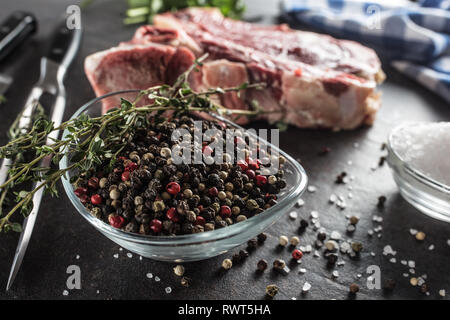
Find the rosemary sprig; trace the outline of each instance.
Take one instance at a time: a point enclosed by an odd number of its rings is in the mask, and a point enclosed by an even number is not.
[[[194,92],[190,87],[188,82],[189,74],[202,64],[206,55],[196,61],[187,71],[180,75],[174,85],[159,85],[140,91],[133,102],[121,98],[121,105],[99,117],[91,117],[84,114],[63,123],[55,128],[53,122],[41,117],[36,120],[28,133],[15,135],[10,142],[0,148],[0,158],[8,158],[17,160],[9,171],[9,179],[0,188],[3,199],[7,190],[27,181],[38,182],[37,187],[32,191],[22,190],[16,193],[16,203],[0,220],[0,231],[11,229],[20,231],[16,224],[11,219],[14,213],[20,210],[25,217],[31,212],[33,195],[41,189],[53,196],[57,196],[56,184],[69,170],[79,173],[70,179],[74,183],[81,176],[89,177],[101,167],[103,171],[112,170],[118,156],[135,134],[146,128],[149,122],[157,120],[164,112],[171,110],[176,114],[187,112],[213,112],[223,115],[230,115],[234,114],[252,116],[262,113],[262,109],[248,110],[240,110],[228,109],[213,102],[211,97],[229,92],[237,92],[250,88],[261,88],[261,84],[244,84],[238,87],[224,89],[220,88],[210,89],[204,92]],[[39,167],[40,160],[51,156],[53,164],[57,164],[66,154],[69,158],[71,165],[65,169],[57,169],[52,166],[47,168]],[[54,139],[51,144],[45,145],[48,135],[55,130],[66,130],[70,133],[61,139]],[[137,103],[147,96],[153,103],[138,107]],[[20,156],[25,152],[32,154],[32,160],[26,161]]]

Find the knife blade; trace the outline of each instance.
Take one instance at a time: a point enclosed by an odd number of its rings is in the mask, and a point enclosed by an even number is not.
[[[38,100],[46,93],[55,96],[54,104],[52,108],[50,120],[54,122],[54,127],[58,127],[61,123],[63,118],[66,102],[66,94],[63,81],[67,70],[74,58],[80,46],[82,29],[68,29],[65,20],[57,28],[47,55],[41,58],[41,74],[39,80],[32,90],[27,103],[24,108],[24,114],[31,114]],[[41,188],[33,195],[33,208],[30,214],[24,219],[23,226],[23,230],[20,236],[7,284],[6,290],[9,290],[18,272],[26,252],[32,233],[39,210],[40,205],[44,190]],[[48,136],[46,144],[51,144],[53,140],[58,137],[59,132],[53,130]],[[40,164],[41,167],[49,167],[51,164],[51,157],[45,157]],[[30,118],[24,117],[19,120],[19,125],[25,124]],[[39,184],[39,181],[34,186],[35,189]]]
[[[1,97],[5,94],[12,82],[12,78],[9,76],[5,74],[0,74],[0,95]],[[0,105],[2,102],[2,100],[0,100]]]
[[[0,61],[10,54],[11,54],[13,50],[26,40],[25,39],[37,31],[37,23],[36,19],[32,14],[20,11],[17,11],[12,14],[4,21],[0,24]],[[4,95],[12,82],[12,77],[6,74],[0,74],[0,96]]]

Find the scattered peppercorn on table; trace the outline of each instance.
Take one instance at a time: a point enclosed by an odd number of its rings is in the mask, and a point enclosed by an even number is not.
[[[279,299],[447,299],[450,288],[450,225],[424,216],[402,199],[383,159],[387,152],[382,146],[390,129],[405,120],[450,120],[450,109],[443,101],[385,66],[388,75],[386,83],[382,85],[383,105],[373,126],[346,132],[315,131],[290,128],[281,134],[280,147],[302,163],[309,175],[309,188],[293,211],[256,238],[216,258],[187,264],[163,263],[140,257],[119,247],[100,234],[75,211],[59,186],[61,198],[45,198],[22,268],[9,292],[0,291],[0,298],[46,299],[51,298],[85,299],[263,299],[270,297]],[[94,95],[83,73],[83,58],[90,53],[109,47],[121,40],[130,38],[135,29],[123,27],[120,15],[125,9],[125,3],[118,1],[93,2],[82,18],[85,26],[84,44],[69,74],[67,117]],[[36,43],[23,44],[28,49],[7,60],[10,71],[14,73],[17,84],[10,90],[7,102],[1,105],[0,132],[6,133],[29,86],[35,79],[24,74],[37,74],[39,64],[34,54]],[[36,4],[23,0],[4,0],[0,20],[10,11],[21,8],[33,11],[41,22],[43,32],[50,29],[50,22],[72,2],[43,0]],[[1,283],[5,285],[19,234],[3,234],[0,255]],[[256,16],[263,10],[275,10],[261,22],[272,23],[277,9],[254,0],[248,5],[248,16]],[[67,289],[67,267],[74,265],[81,269],[81,289]],[[220,214],[240,219],[240,206],[219,207]],[[108,179],[98,178],[87,181],[87,188],[107,189]],[[192,197],[189,190],[181,190],[180,185],[170,184],[163,187],[168,194],[181,192],[188,198]],[[193,226],[202,225],[205,231],[213,227],[200,215],[192,216]],[[120,183],[107,192],[111,201],[121,201]],[[94,205],[102,199],[78,189],[78,195]],[[164,229],[163,221],[152,223],[146,233]],[[226,194],[209,186],[207,192],[226,200]],[[133,170],[120,172],[119,181],[128,181]],[[111,216],[109,223],[119,226],[123,223],[119,216]],[[167,220],[176,219],[176,209],[167,211]],[[139,196],[132,199],[138,207],[145,204]],[[130,231],[139,231],[140,226],[130,225]],[[254,127],[268,127],[263,123],[255,123]],[[155,209],[166,204],[154,202]],[[4,144],[7,137],[3,134],[0,142]],[[130,154],[131,163],[136,155]],[[138,155],[145,161],[148,156]]]

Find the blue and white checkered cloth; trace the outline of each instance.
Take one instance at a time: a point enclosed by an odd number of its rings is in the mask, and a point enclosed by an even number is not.
[[[282,11],[291,23],[306,25],[323,32],[328,33],[340,38],[350,39],[362,42],[374,48],[380,56],[389,61],[398,70],[416,80],[424,86],[437,93],[450,103],[450,0],[423,0],[417,4],[404,0],[373,0],[368,2],[361,0],[282,0]]]

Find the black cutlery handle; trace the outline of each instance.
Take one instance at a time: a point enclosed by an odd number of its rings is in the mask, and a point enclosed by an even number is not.
[[[37,29],[37,23],[36,18],[31,14],[26,12],[18,11],[10,15],[0,26],[0,60],[1,60],[11,53],[11,52],[29,36],[34,33]]]

